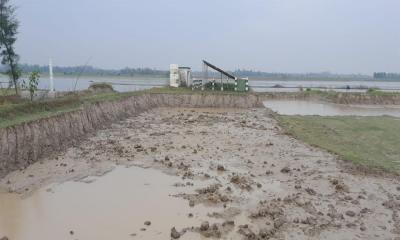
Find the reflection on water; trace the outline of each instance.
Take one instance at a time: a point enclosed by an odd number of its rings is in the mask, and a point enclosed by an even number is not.
[[[50,190],[43,189],[38,191],[33,195],[25,199],[13,194],[0,194],[0,235],[4,235],[13,240],[38,239],[42,240],[85,239],[107,240],[112,239],[132,239],[131,234],[136,234],[137,239],[169,239],[170,229],[174,226],[180,229],[184,227],[199,225],[201,219],[207,219],[206,214],[210,211],[199,205],[191,209],[185,200],[169,196],[189,189],[173,187],[174,183],[182,181],[178,177],[166,175],[158,171],[138,168],[119,168],[106,175],[97,179],[94,183],[71,182],[55,186]],[[193,213],[195,218],[187,218],[188,213]],[[144,221],[151,221],[151,226],[145,226]],[[141,231],[140,228],[146,228],[146,231]],[[73,230],[73,235],[69,232]]]
[[[391,106],[377,105],[347,105],[343,104],[323,103],[309,101],[287,100],[269,100],[264,102],[264,106],[271,109],[276,112],[283,115],[309,115],[332,116],[380,116],[385,115],[397,117],[400,117],[400,106],[390,105]]]

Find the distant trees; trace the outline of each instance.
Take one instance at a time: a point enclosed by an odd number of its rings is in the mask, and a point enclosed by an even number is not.
[[[72,66],[68,67],[54,66],[52,71],[57,74],[68,75],[79,75],[84,67],[84,74],[99,76],[137,76],[148,75],[169,76],[169,71],[160,70],[148,68],[135,68],[113,69],[103,69],[97,68],[90,66]],[[21,64],[20,66],[23,73],[28,74],[33,71],[38,71],[42,73],[48,72],[48,66]]]
[[[373,75],[375,80],[376,79],[387,79],[396,80],[400,80],[400,74],[398,73],[392,73],[380,72],[375,72]]]
[[[306,73],[292,73],[266,72],[256,71],[250,70],[240,69],[233,72],[233,75],[240,77],[265,78],[277,80],[314,80],[347,79],[367,79],[371,76],[356,74],[336,74],[328,72]]]
[[[2,58],[1,63],[8,67],[7,72],[15,89],[16,94],[18,94],[18,81],[21,75],[21,72],[18,65],[19,57],[15,51],[14,45],[16,41],[16,37],[18,30],[19,23],[15,16],[15,7],[11,5],[9,0],[0,0],[0,55]]]

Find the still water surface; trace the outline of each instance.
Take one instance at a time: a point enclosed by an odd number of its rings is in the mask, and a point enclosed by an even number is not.
[[[155,87],[166,86],[169,82],[169,78],[157,77],[97,77],[83,76],[77,80],[77,77],[64,77],[66,76],[58,77],[58,76],[54,78],[54,86],[56,91],[63,91],[84,90],[88,89],[91,83],[98,82],[104,82],[112,84],[115,90],[121,92],[133,91],[137,91],[151,88]],[[40,78],[39,85],[39,89],[50,89],[49,77],[44,76]],[[4,88],[8,86],[8,79],[4,77],[0,77],[0,88],[3,87]]]
[[[331,90],[343,92],[364,92],[369,88],[378,88],[384,91],[400,91],[400,81],[368,81],[364,80],[360,81],[308,80],[249,80],[249,84],[252,89],[257,92],[294,92],[299,91],[301,87],[304,89],[308,88],[324,90]],[[81,76],[77,82],[76,77],[62,76],[56,76],[54,80],[55,82],[55,89],[58,91],[62,91],[83,90],[87,89],[92,82],[104,82],[111,83],[116,90],[121,92],[132,91],[136,91],[155,87],[166,86],[169,84],[169,77],[164,77],[148,76],[120,77],[116,76],[112,77],[90,76]],[[44,89],[49,89],[49,80],[47,76],[44,76],[40,79],[39,88]],[[7,87],[8,78],[0,75],[0,87]]]
[[[367,81],[366,80],[354,81],[356,80],[350,81],[328,80],[321,81],[319,80],[250,80],[249,83],[253,90],[259,92],[296,92],[300,90],[300,88],[306,89],[307,88],[323,90],[332,90],[342,92],[364,92],[370,88],[377,88],[383,91],[388,91],[395,92],[400,91],[400,81],[375,81],[371,80]]]
[[[190,208],[187,201],[170,195],[191,189],[174,187],[173,184],[183,181],[179,177],[167,175],[155,170],[136,168],[117,167],[115,170],[104,176],[96,178],[93,183],[69,182],[38,190],[33,195],[23,199],[18,195],[4,193],[0,195],[0,235],[6,236],[11,240],[21,240],[32,239],[49,240],[94,239],[99,240],[122,239],[133,239],[132,235],[136,235],[135,239],[169,239],[170,230],[174,225],[178,229],[189,226],[200,226],[200,219],[208,219],[206,215],[212,209],[201,206]],[[182,239],[198,239],[198,235],[192,236],[188,234]],[[151,226],[145,226],[144,221],[151,221]],[[194,217],[188,219],[188,213],[193,213]],[[147,230],[141,231],[141,227]],[[69,232],[73,230],[73,235]]]
[[[308,115],[331,116],[381,116],[385,115],[397,117],[400,117],[400,105],[350,105],[342,104],[326,103],[310,101],[288,100],[269,100],[264,102],[264,106],[271,109],[279,114],[286,115]]]

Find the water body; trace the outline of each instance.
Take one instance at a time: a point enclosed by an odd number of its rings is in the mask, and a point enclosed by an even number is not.
[[[284,115],[308,115],[331,116],[381,116],[385,115],[397,117],[400,117],[400,106],[396,105],[350,105],[329,103],[325,103],[309,101],[285,100],[269,100],[264,102],[264,106],[271,109],[279,114]]]
[[[101,82],[111,83],[116,91],[123,92],[134,91],[138,91],[155,87],[158,87],[167,85],[170,79],[159,77],[91,77],[85,76],[76,80],[76,77],[58,77],[54,79],[55,89],[59,91],[71,91],[75,89],[78,90],[84,90],[88,88],[92,83]],[[45,89],[49,88],[49,78],[42,78],[39,87]]]
[[[306,89],[307,88],[322,90],[332,90],[340,92],[364,92],[370,88],[376,88],[385,91],[396,92],[400,91],[400,81],[358,81],[338,81],[326,80],[322,81],[316,80],[250,80],[249,84],[255,92],[295,92],[300,91],[300,88]]]
[[[54,86],[57,91],[73,91],[74,89],[79,90],[86,90],[93,83],[100,82],[104,82],[109,83],[113,86],[115,90],[120,92],[137,91],[148,89],[155,87],[165,86],[169,84],[169,78],[161,77],[148,77],[144,76],[130,77],[102,77],[96,76],[92,77],[88,76],[83,76],[78,79],[78,81],[76,77],[61,76],[56,76],[54,79]],[[49,78],[46,76],[40,78],[39,85],[39,89],[49,89],[50,87]],[[7,87],[8,78],[4,77],[0,77],[1,87]]]
[[[122,239],[170,239],[170,230],[174,226],[180,229],[189,226],[200,226],[200,219],[209,219],[206,215],[212,208],[205,209],[205,207],[200,205],[190,209],[187,201],[182,199],[171,196],[182,191],[188,191],[187,187],[174,187],[173,185],[182,181],[179,177],[167,175],[155,170],[136,168],[118,167],[113,171],[102,177],[88,179],[96,181],[90,183],[80,182],[69,182],[59,185],[55,185],[36,191],[33,195],[23,199],[19,195],[4,193],[0,195],[0,235],[5,236],[12,240],[20,240],[33,239],[48,240],[95,239],[99,240]],[[188,235],[186,239],[199,239],[199,235]],[[145,226],[144,221],[151,221],[151,226]],[[188,218],[188,213],[193,213],[194,218]]]
[[[360,81],[348,81],[314,80],[250,80],[249,84],[252,89],[257,92],[298,92],[302,86],[303,89],[309,88],[323,90],[331,90],[343,92],[364,92],[369,88],[377,88],[386,91],[396,92],[400,91],[400,81],[368,81],[364,80]],[[92,82],[106,82],[112,84],[115,89],[120,92],[133,91],[137,91],[156,87],[167,86],[169,83],[169,77],[145,76],[122,77],[114,76],[110,77],[92,76],[81,76],[77,82],[76,77],[64,76],[56,76],[54,80],[56,91],[86,90]],[[49,89],[49,80],[47,76],[44,76],[40,79],[39,88],[44,89]],[[0,87],[7,87],[8,78],[4,76],[0,76]]]

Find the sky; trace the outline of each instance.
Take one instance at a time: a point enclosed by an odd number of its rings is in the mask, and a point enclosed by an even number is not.
[[[168,69],[170,64],[175,63],[201,70],[201,60],[205,59],[222,68],[230,70],[243,69],[271,72],[287,72],[296,73],[319,72],[371,74],[376,71],[400,72],[400,0],[394,0],[147,0],[11,0],[17,7],[17,17],[21,23],[16,48],[21,57],[21,62],[31,64],[46,64],[51,56],[54,65],[65,66],[84,65],[90,58],[89,65],[104,68],[145,67],[161,69]]]

